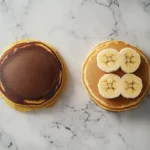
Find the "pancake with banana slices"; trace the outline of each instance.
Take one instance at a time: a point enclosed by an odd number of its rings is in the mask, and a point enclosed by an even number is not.
[[[144,99],[148,93],[150,86],[150,67],[148,58],[142,51],[135,47],[122,41],[107,41],[96,46],[86,59],[83,65],[82,72],[82,78],[83,84],[89,95],[93,101],[101,107],[107,110],[112,111],[119,111],[128,110],[137,107]]]
[[[49,107],[55,104],[65,87],[67,79],[67,74],[66,67],[65,63],[59,53],[51,46],[47,44],[40,41],[28,40],[20,40],[10,45],[5,51],[0,60],[0,94],[6,103],[11,107],[19,111],[27,111],[34,110],[46,107]]]

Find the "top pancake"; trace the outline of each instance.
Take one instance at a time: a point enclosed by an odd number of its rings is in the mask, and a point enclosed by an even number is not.
[[[88,57],[85,62],[83,66],[83,70],[82,75],[83,82],[91,98],[99,105],[105,109],[113,111],[120,111],[124,110],[129,109],[138,105],[144,98],[147,94],[150,86],[150,71],[149,62],[147,58],[144,53],[139,50],[139,49],[121,41],[110,41],[97,45],[92,52]],[[121,96],[118,97],[113,99],[107,99],[101,96],[98,90],[98,82],[99,80],[106,72],[103,71],[98,68],[96,58],[98,53],[104,49],[110,48],[114,48],[119,51],[123,48],[126,48],[124,47],[129,47],[135,50],[140,54],[141,58],[141,63],[139,67],[134,73],[136,75],[141,78],[143,83],[143,87],[142,91],[139,96],[133,99],[129,98],[125,98]],[[121,77],[125,74],[121,69],[118,70],[112,73],[119,75]]]
[[[16,103],[20,104],[24,104],[27,102],[23,100],[36,100],[38,101],[42,99],[48,100],[57,92],[60,87],[61,83],[62,66],[59,60],[53,51],[53,50],[48,47],[43,43],[39,42],[25,42],[20,44],[20,43],[15,45],[6,51],[2,57],[0,63],[0,80],[3,88],[1,90],[4,95],[9,99]]]

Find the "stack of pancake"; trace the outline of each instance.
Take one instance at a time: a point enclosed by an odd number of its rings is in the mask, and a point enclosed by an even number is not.
[[[14,43],[7,48],[5,52],[2,56],[0,60],[0,93],[7,104],[13,108],[19,111],[28,111],[38,109],[45,107],[49,107],[56,103],[66,84],[67,79],[66,66],[62,58],[58,52],[51,46],[42,42],[38,41],[26,40],[22,40]]]
[[[96,103],[101,107],[107,110],[114,111],[120,111],[127,110],[133,108],[134,108],[139,105],[148,93],[150,85],[150,69],[149,62],[147,57],[142,51],[137,48],[126,43],[121,41],[107,41],[105,42],[100,44],[96,46],[93,50],[89,55],[85,61],[82,72],[82,80],[85,87],[89,95],[95,103]],[[104,98],[100,93],[98,89],[98,84],[99,80],[106,72],[103,71],[98,67],[97,62],[97,57],[98,53],[105,49],[112,48],[116,49],[118,51],[126,47],[134,49],[134,50],[140,54],[141,58],[141,63],[139,67],[134,73],[136,75],[141,78],[143,83],[143,87],[141,92],[138,97],[134,98],[124,98],[124,97],[120,95],[119,97],[111,99]],[[125,72],[120,69],[117,70],[112,73],[115,74],[121,77],[126,74]]]

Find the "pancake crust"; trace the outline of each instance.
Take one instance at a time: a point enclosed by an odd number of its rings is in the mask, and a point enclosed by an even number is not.
[[[137,48],[126,43],[121,41],[108,41],[98,45],[94,48],[92,52],[87,58],[84,63],[82,71],[82,80],[85,87],[88,93],[92,100],[96,103],[101,107],[107,110],[112,111],[119,111],[128,110],[132,108],[134,108],[139,105],[146,96],[148,93],[150,86],[150,70],[149,61],[146,55],[141,51]],[[113,99],[107,99],[101,96],[98,90],[98,89],[97,85],[100,78],[106,73],[99,69],[97,65],[96,58],[98,53],[102,50],[108,48],[114,48],[118,50],[119,52],[122,48],[126,48],[124,47],[129,47],[134,49],[135,50],[140,54],[141,58],[141,63],[139,67],[134,73],[136,75],[141,78],[143,83],[143,87],[142,91],[138,97],[133,99],[129,98],[128,99],[121,96],[118,97]],[[125,73],[120,69],[112,73],[119,75],[121,78]]]
[[[23,104],[18,104],[14,102],[9,99],[0,91],[0,94],[6,103],[11,107],[19,111],[24,112],[32,110],[35,110],[47,107],[50,107],[54,105],[57,101],[59,97],[63,91],[66,85],[67,81],[67,70],[66,65],[63,59],[56,49],[50,45],[43,43],[47,46],[52,50],[53,50],[53,51],[58,58],[62,66],[62,83],[58,91],[54,94],[52,98],[46,101],[43,99],[37,101],[35,100],[23,100],[26,101],[28,104],[29,102],[29,105]],[[22,43],[37,42],[44,43],[40,41],[37,41],[25,39],[26,40],[21,40],[14,43],[7,47],[4,54],[3,53],[3,57],[6,53],[7,55],[7,50],[8,50],[15,45],[18,44]],[[2,83],[1,85],[0,83],[0,87],[3,89]],[[42,47],[42,44],[41,45]]]

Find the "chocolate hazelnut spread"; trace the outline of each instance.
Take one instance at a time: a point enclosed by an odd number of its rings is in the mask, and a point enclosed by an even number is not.
[[[9,49],[2,57],[0,63],[0,78],[1,84],[3,88],[0,89],[3,94],[9,99],[14,102],[20,104],[28,104],[25,100],[37,101],[43,99],[46,101],[53,97],[53,95],[57,92],[61,85],[62,79],[62,66],[59,60],[55,54],[49,47],[44,44],[40,42],[29,42],[25,43],[17,44]],[[29,105],[33,104],[31,103],[29,104]]]

